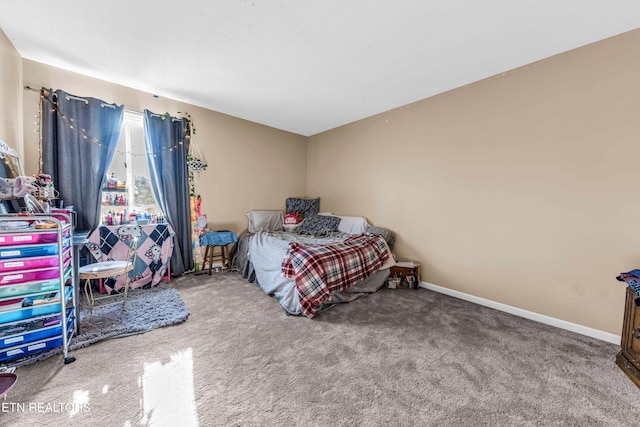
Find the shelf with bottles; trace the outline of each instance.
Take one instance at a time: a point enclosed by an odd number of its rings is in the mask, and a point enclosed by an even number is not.
[[[115,173],[112,172],[110,176],[108,177],[102,190],[108,192],[127,192],[126,182],[120,181],[116,177]]]
[[[111,209],[105,210],[103,206],[101,222],[102,225],[123,225],[129,223],[129,216],[127,212],[126,207],[119,207],[122,209]],[[117,207],[111,207],[114,208],[119,208]]]
[[[103,191],[102,200],[102,204],[103,208],[107,207],[111,207],[115,208],[120,207],[124,207],[128,206],[128,195],[124,194],[118,194],[114,191]]]
[[[111,209],[106,210],[103,208],[101,223],[101,225],[118,225],[135,224],[139,225],[158,224],[165,224],[167,223],[166,219],[162,213],[156,212],[149,213],[147,212],[129,212],[124,208],[119,210]]]

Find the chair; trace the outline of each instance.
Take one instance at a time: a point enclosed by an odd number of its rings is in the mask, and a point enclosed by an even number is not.
[[[90,318],[91,318],[93,309],[96,305],[96,301],[123,296],[123,311],[126,311],[126,302],[128,290],[131,279],[128,273],[133,270],[137,259],[137,248],[138,242],[136,238],[133,238],[130,243],[125,260],[116,260],[100,262],[86,265],[79,268],[78,273],[79,280],[85,280],[84,290],[89,304]],[[91,284],[91,279],[101,279],[113,277],[114,278],[122,275],[126,275],[124,289],[122,293],[114,293],[97,297],[93,295],[93,290]],[[118,304],[119,301],[108,303],[101,303],[100,306]]]

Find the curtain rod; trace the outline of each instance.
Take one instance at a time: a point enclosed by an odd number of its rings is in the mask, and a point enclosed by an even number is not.
[[[88,103],[86,99],[78,97],[71,95],[67,95],[67,99],[73,99],[81,101]],[[24,85],[22,89],[40,93],[40,90],[33,88],[28,85]],[[115,109],[117,107],[112,104],[101,103],[101,107],[107,107]],[[144,114],[143,112],[131,109],[126,108],[123,110],[139,114]],[[166,115],[160,114],[151,113],[151,117],[162,117]],[[178,121],[182,119],[172,117],[173,121]]]
[[[67,95],[67,99],[72,99],[76,100],[83,101],[88,104],[88,100],[78,97],[71,95]],[[33,88],[28,85],[24,85],[22,89],[40,93],[40,90],[38,89]],[[102,107],[107,107],[115,109],[117,107],[116,106],[112,104],[102,103],[101,104]],[[123,110],[130,112],[141,114],[143,114],[143,112],[131,109],[126,108]]]

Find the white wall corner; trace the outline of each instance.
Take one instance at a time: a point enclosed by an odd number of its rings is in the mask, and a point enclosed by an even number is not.
[[[555,318],[490,300],[422,281],[419,286],[426,289],[481,305],[531,320],[570,331],[618,345],[621,343],[621,336]]]

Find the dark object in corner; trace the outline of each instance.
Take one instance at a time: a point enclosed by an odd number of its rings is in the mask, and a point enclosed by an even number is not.
[[[640,352],[637,351],[640,347],[640,310],[637,304],[633,304],[638,300],[634,291],[628,286],[626,296],[624,318],[621,342],[621,349],[616,357],[615,362],[623,371],[636,385],[640,387]]]
[[[635,269],[626,273],[622,273],[615,278],[619,281],[625,281],[629,287],[634,291],[636,295],[635,302],[636,306],[640,306],[640,270]]]

